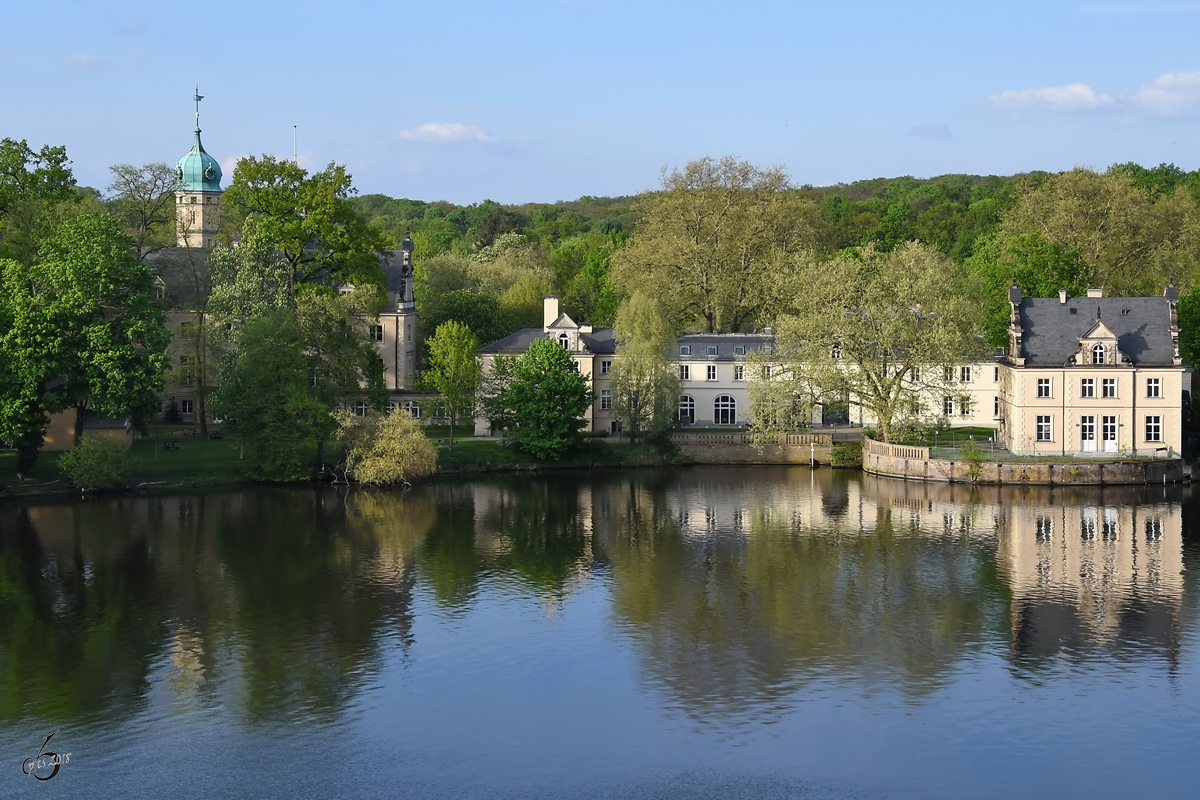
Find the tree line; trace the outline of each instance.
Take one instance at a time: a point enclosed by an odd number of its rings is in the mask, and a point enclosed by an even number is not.
[[[358,435],[335,413],[349,395],[363,396],[373,415],[385,412],[382,363],[365,333],[387,294],[377,255],[412,234],[423,388],[441,395],[454,422],[482,413],[519,431],[529,450],[552,456],[578,439],[578,423],[539,445],[534,422],[512,418],[532,408],[529,399],[471,368],[478,347],[525,327],[541,327],[542,296],[556,293],[574,319],[618,328],[612,411],[633,436],[656,435],[670,428],[678,386],[666,361],[673,336],[685,331],[746,332],[773,326],[779,335],[774,351],[759,355],[751,372],[752,414],[760,430],[798,425],[812,405],[849,395],[875,413],[886,437],[892,420],[917,419],[919,392],[947,389],[941,369],[1005,343],[1006,287],[1015,279],[1029,295],[1081,294],[1092,285],[1111,295],[1158,294],[1171,278],[1182,287],[1183,350],[1190,361],[1197,342],[1200,172],[1122,163],[1101,171],[882,179],[828,187],[797,186],[783,168],[706,157],[662,172],[660,188],[632,197],[511,206],[488,201],[471,206],[357,195],[350,174],[336,162],[315,173],[271,156],[241,159],[223,196],[219,241],[209,254],[172,247],[178,234],[172,170],[165,164],[114,165],[107,193],[76,186],[64,148],[0,141],[0,439],[17,444],[23,473],[31,466],[45,431],[45,414],[68,409],[131,417],[141,426],[157,411],[164,370],[196,385],[202,426],[216,408],[246,445],[251,476],[293,478],[312,472],[304,453],[335,434],[347,441]],[[168,365],[163,314],[168,307],[196,315],[182,333],[189,356]],[[578,395],[576,380],[563,378],[563,392]],[[499,372],[516,379],[517,364]]]

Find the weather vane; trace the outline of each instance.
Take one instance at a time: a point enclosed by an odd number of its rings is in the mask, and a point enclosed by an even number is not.
[[[195,117],[196,121],[196,129],[199,130],[199,103],[204,97],[198,94],[198,83],[195,88],[195,92],[193,99],[196,105]]]

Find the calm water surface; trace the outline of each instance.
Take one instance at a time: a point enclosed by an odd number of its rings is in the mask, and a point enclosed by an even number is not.
[[[262,489],[65,503],[0,505],[0,797],[920,797],[1194,797],[1200,782],[1200,648],[1197,643],[1197,503],[1179,488],[1073,491],[925,486],[801,468],[698,468],[442,482],[405,492]],[[54,750],[73,754],[53,781],[37,784],[20,766],[55,729]]]

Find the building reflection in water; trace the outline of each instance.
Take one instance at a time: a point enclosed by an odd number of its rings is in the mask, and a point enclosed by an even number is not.
[[[336,715],[353,703],[396,653],[405,659],[421,597],[453,615],[470,613],[497,596],[540,604],[546,615],[564,616],[574,596],[601,591],[612,612],[609,625],[577,639],[602,650],[613,636],[632,647],[647,685],[690,715],[749,719],[792,704],[797,689],[850,684],[867,693],[894,689],[912,702],[926,702],[953,679],[965,658],[986,654],[1009,660],[1017,671],[1053,670],[1066,659],[1176,658],[1183,594],[1183,518],[1177,489],[1060,490],[904,483],[839,471],[792,468],[698,468],[445,481],[407,492],[269,489],[0,508],[0,682],[22,690],[0,696],[0,720],[35,714],[70,719],[139,709],[155,686],[185,708],[233,703],[247,720]]]

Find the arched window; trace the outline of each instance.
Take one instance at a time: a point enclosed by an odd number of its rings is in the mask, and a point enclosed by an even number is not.
[[[695,420],[695,403],[693,397],[685,394],[680,396],[678,407],[678,418],[681,423],[690,424],[694,424]]]
[[[1095,344],[1092,348],[1092,364],[1104,364],[1106,360],[1105,357],[1105,349],[1103,344]]]
[[[840,345],[834,345],[831,349],[831,358],[834,360],[838,360],[842,358],[842,353]]]
[[[726,395],[719,395],[714,402],[714,423],[731,425],[736,423],[736,401],[732,396]]]
[[[354,415],[362,417],[367,415],[368,405],[366,401],[355,401],[353,408]]]
[[[421,409],[417,402],[409,401],[405,403],[405,408],[413,419],[421,419]]]
[[[570,343],[568,334],[564,333],[560,333],[558,336],[558,341],[562,348],[566,350],[570,350]]]

